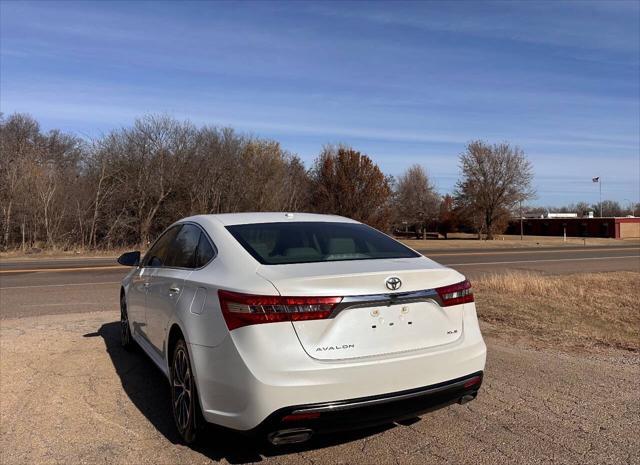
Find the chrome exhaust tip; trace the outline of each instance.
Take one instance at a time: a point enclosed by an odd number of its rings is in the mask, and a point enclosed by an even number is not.
[[[458,403],[462,405],[470,401],[474,400],[476,396],[474,395],[464,395],[459,399]]]
[[[276,446],[280,445],[300,443],[309,440],[313,434],[313,430],[306,428],[294,428],[275,431],[268,434],[267,439],[271,444]]]

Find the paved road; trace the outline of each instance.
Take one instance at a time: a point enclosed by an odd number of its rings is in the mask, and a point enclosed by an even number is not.
[[[513,270],[523,270],[538,271],[553,274],[563,274],[579,272],[622,271],[640,271],[640,246],[618,246],[617,247],[565,248],[531,248],[512,250],[471,250],[439,251],[421,250],[419,251],[436,261],[456,269],[462,273],[471,277],[484,273],[498,273]]]
[[[117,309],[118,286],[127,269],[116,264],[114,258],[1,260],[0,265],[0,318],[9,318],[40,315],[112,310]],[[472,278],[487,272],[504,272],[510,270],[528,270],[558,274],[586,271],[617,271],[621,270],[640,271],[640,246],[626,246],[577,248],[573,247],[549,248],[463,250],[420,250],[427,256],[439,262],[450,266]]]

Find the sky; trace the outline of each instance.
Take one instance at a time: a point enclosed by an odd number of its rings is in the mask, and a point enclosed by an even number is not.
[[[310,165],[325,143],[345,143],[370,156],[384,172],[397,176],[413,164],[423,165],[441,194],[451,193],[459,175],[458,158],[469,141],[480,139],[493,143],[508,142],[522,148],[534,166],[537,196],[532,205],[561,205],[579,201],[598,202],[599,190],[592,177],[601,176],[603,197],[626,204],[640,201],[640,4],[637,0],[552,2],[548,1],[504,2],[224,2],[22,2],[0,1],[0,112],[29,112],[46,130],[57,128],[90,138],[127,125],[145,113],[160,113],[201,124],[230,126],[248,134],[275,139]]]

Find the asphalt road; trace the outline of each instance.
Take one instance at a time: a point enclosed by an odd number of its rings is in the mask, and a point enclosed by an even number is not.
[[[78,258],[48,259],[0,260],[0,319],[41,315],[113,310],[118,308],[118,284],[128,269],[117,265],[114,258]],[[525,270],[556,274],[592,271],[640,271],[640,246],[625,246],[579,248],[573,247],[551,248],[501,249],[467,250],[463,249],[443,250],[420,250],[427,256],[441,263],[452,267],[472,278],[484,273],[499,273],[511,270]]]

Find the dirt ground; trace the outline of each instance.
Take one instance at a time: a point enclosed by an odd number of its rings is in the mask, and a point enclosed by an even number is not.
[[[608,349],[593,353],[563,353],[550,348],[539,350],[504,340],[496,324],[483,324],[489,350],[485,382],[477,400],[462,406],[456,405],[428,414],[416,423],[321,438],[296,449],[273,450],[232,434],[210,428],[204,445],[193,449],[179,444],[173,429],[169,405],[169,389],[161,374],[141,352],[126,353],[119,345],[118,312],[110,311],[2,320],[0,330],[1,464],[81,463],[146,464],[264,463],[283,464],[493,464],[516,463],[549,464],[640,464],[640,395],[637,387],[640,376],[640,357],[634,352]]]

